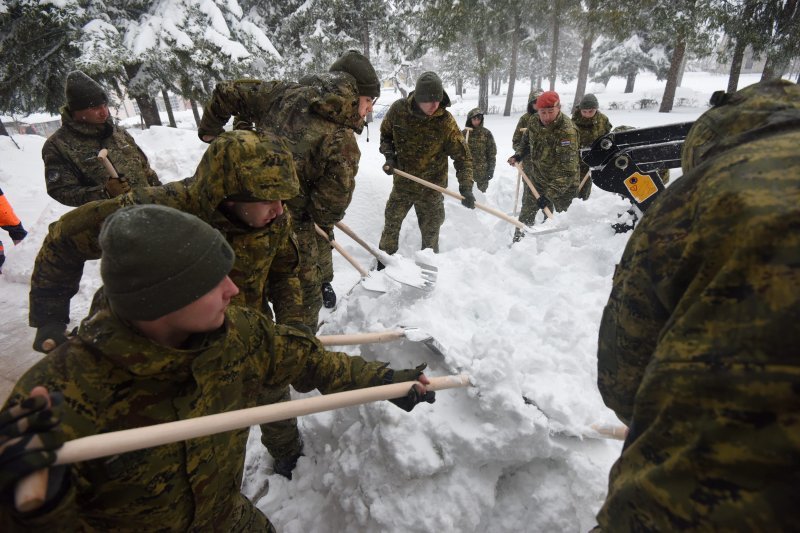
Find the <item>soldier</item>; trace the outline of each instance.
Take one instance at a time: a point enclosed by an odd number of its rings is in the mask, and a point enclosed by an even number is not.
[[[73,338],[33,366],[16,384],[10,402],[0,414],[0,422],[27,416],[38,407],[35,429],[24,423],[0,426],[0,464],[12,463],[13,471],[3,473],[0,527],[3,531],[39,529],[81,530],[274,531],[268,519],[240,493],[249,428],[73,464],[52,475],[49,498],[38,512],[25,515],[14,513],[7,489],[28,470],[53,463],[52,453],[45,450],[58,446],[57,431],[69,440],[100,433],[151,425],[273,403],[278,392],[291,385],[302,392],[318,389],[324,394],[419,378],[407,397],[392,401],[409,412],[420,401],[434,402],[434,393],[425,390],[424,364],[414,369],[393,371],[384,364],[325,350],[313,336],[297,329],[278,325],[254,309],[229,305],[239,290],[228,275],[236,255],[221,233],[192,215],[159,205],[127,206],[106,219],[100,237],[102,287],[96,295],[88,315]],[[63,394],[62,406],[47,411],[42,400],[24,400],[35,385]],[[6,439],[22,432],[25,437],[17,446],[6,446]],[[46,435],[44,445],[30,434]]]
[[[342,219],[352,197],[360,154],[354,134],[361,133],[367,116],[380,94],[380,84],[376,73],[366,56],[351,50],[342,55],[330,68],[330,73],[303,77],[300,83],[277,81],[240,80],[218,83],[205,109],[198,132],[202,140],[208,142],[221,133],[230,116],[237,115],[240,121],[255,123],[257,127],[274,131],[285,137],[294,157],[300,184],[300,194],[287,203],[303,253],[300,275],[306,312],[306,325],[315,332],[318,326],[318,314],[326,295],[326,308],[335,306],[336,297],[330,284],[333,274],[330,242],[318,236],[314,228],[315,223],[332,236],[334,224]]]
[[[572,120],[578,132],[580,140],[580,148],[589,148],[596,139],[611,132],[612,126],[606,115],[598,111],[599,105],[598,101],[595,95],[591,94],[585,94],[580,103],[573,113]],[[586,179],[585,183],[578,191],[578,197],[584,200],[588,199],[590,195],[592,183],[591,174],[585,179],[590,167],[581,161],[579,173],[582,182]]]
[[[601,322],[598,351],[598,386],[605,402],[630,429],[619,459],[611,471],[607,498],[597,518],[602,529],[613,531],[789,531],[798,525],[797,488],[800,484],[800,377],[797,354],[800,310],[800,159],[800,86],[778,79],[753,85],[733,94],[716,93],[711,102],[717,105],[698,118],[685,140],[682,159],[683,177],[661,193],[633,232],[614,275],[612,291]]]
[[[151,169],[146,156],[127,132],[114,124],[109,112],[107,94],[100,85],[81,71],[73,71],[68,74],[65,86],[67,104],[61,108],[62,125],[45,143],[42,149],[47,191],[52,198],[65,205],[75,207],[94,200],[112,198],[134,189],[161,184],[155,171]],[[108,149],[108,157],[121,179],[113,179],[97,155],[102,148]]]
[[[528,175],[540,195],[538,201],[527,187],[524,192],[519,218],[520,222],[529,225],[533,224],[538,210],[547,207],[556,211],[566,211],[576,194],[578,185],[579,157],[578,134],[571,120],[560,111],[560,97],[555,91],[546,91],[535,100],[536,114],[529,119],[523,141],[516,147],[522,150],[508,159],[512,165],[529,157],[532,172]],[[518,241],[525,235],[517,228],[514,237],[514,242]]]
[[[468,144],[473,163],[473,178],[480,192],[486,192],[489,182],[493,177],[495,168],[496,146],[492,133],[484,125],[484,115],[479,108],[474,108],[467,114],[466,128],[463,132]]]
[[[463,136],[451,114],[446,109],[451,103],[439,77],[434,72],[425,72],[418,79],[414,90],[408,96],[393,103],[382,121],[380,151],[387,159],[383,170],[390,175],[397,168],[445,188],[448,183],[448,157],[453,158],[463,205],[474,210],[473,177],[472,158]],[[414,207],[420,227],[422,249],[431,248],[437,253],[439,248],[439,230],[445,218],[442,194],[403,177],[395,176],[391,193],[385,208],[385,223],[380,241],[379,248],[392,255],[398,250],[401,225],[409,210]]]
[[[27,232],[24,228],[22,223],[11,206],[1,188],[0,191],[0,227],[9,233],[14,245],[18,244],[27,236]],[[2,273],[1,268],[5,261],[4,247],[0,241],[0,273]]]
[[[138,204],[158,204],[180,209],[198,216],[222,232],[235,251],[237,259],[230,276],[242,290],[233,299],[234,303],[250,307],[271,316],[269,301],[273,303],[278,323],[304,327],[305,314],[298,275],[300,256],[288,213],[284,213],[282,202],[296,196],[299,188],[292,157],[283,141],[269,132],[234,131],[223,134],[208,148],[192,178],[162,186],[133,191],[112,200],[91,203],[71,211],[52,226],[37,257],[31,279],[29,324],[37,328],[34,349],[45,352],[44,342],[49,339],[60,345],[68,339],[64,328],[69,321],[69,301],[78,291],[85,262],[100,257],[98,238],[101,225],[108,216],[124,206]],[[289,478],[304,446],[295,419],[262,426],[262,441],[275,459],[274,470]],[[288,400],[288,389],[270,391]]]
[[[519,120],[512,136],[512,146],[515,155],[523,153],[523,146],[522,144],[525,140],[525,135],[530,118],[536,115],[536,102],[538,97],[542,95],[544,91],[541,89],[532,89],[529,95],[526,113],[521,116]],[[527,176],[532,174],[532,167],[528,158],[522,161],[524,172],[525,170]],[[513,155],[508,159],[508,163],[513,166],[517,163]]]

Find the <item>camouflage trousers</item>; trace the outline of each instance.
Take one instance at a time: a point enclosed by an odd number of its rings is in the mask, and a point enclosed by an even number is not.
[[[327,256],[329,265],[331,261],[331,251],[330,244],[318,236],[314,228],[314,223],[312,219],[304,220],[303,215],[297,216],[292,212],[295,232],[301,254],[298,276],[300,281],[305,313],[305,324],[310,328],[312,332],[316,332],[318,325],[318,316],[322,305],[321,282],[322,284],[321,257]],[[325,246],[319,246],[321,240]]]
[[[443,200],[441,194],[426,194],[422,197],[417,193],[393,188],[385,208],[385,223],[379,245],[380,249],[390,254],[396,253],[399,247],[399,236],[402,223],[409,211],[413,206],[417,217],[421,235],[421,249],[429,248],[438,253],[439,247],[439,230],[445,219]]]
[[[260,425],[262,434],[261,441],[273,458],[277,459],[290,457],[299,454],[302,450],[302,441],[297,424],[297,418],[295,418]],[[289,387],[283,389],[264,391],[259,399],[263,405],[291,400]]]
[[[559,212],[566,211],[570,205],[572,200],[576,196],[573,194],[560,194],[550,191],[534,178],[531,180],[538,193],[546,198],[547,202],[547,207],[553,212]],[[537,201],[527,185],[523,183],[523,192],[521,209],[518,217],[519,221],[528,226],[532,226],[535,222],[536,216],[540,208]],[[525,235],[521,230],[515,229],[514,242],[518,241]]]
[[[320,281],[323,283],[327,282],[330,283],[333,279],[334,274],[333,269],[333,261],[332,252],[333,248],[329,240],[316,234],[318,255],[318,265],[320,273]],[[321,228],[324,230],[330,235],[332,235],[333,229]]]

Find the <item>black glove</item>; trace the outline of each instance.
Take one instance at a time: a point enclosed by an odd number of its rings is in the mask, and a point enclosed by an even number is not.
[[[384,172],[388,175],[393,175],[394,168],[396,167],[396,162],[393,160],[395,159],[387,158],[383,167],[382,168]]]
[[[549,206],[550,202],[549,201],[544,195],[540,195],[538,199],[537,200],[537,204],[539,208],[543,210],[544,209]]]
[[[521,161],[522,161],[522,156],[517,154],[513,154],[515,155],[510,156],[507,161],[509,165],[513,166]]]
[[[419,394],[413,385],[407,395],[404,397],[388,400],[393,404],[408,412],[412,411],[417,404],[422,402],[435,403],[435,391],[428,391],[423,395]],[[388,384],[393,383],[400,383],[410,381],[416,381],[428,365],[424,363],[413,369],[394,370],[390,369],[384,377],[384,382]]]
[[[462,186],[459,187],[459,191],[463,198],[461,201],[462,205],[470,209],[475,209],[475,198],[471,187],[467,188]]]
[[[302,451],[298,453],[287,457],[275,459],[273,465],[274,472],[290,480],[292,479],[292,473],[300,457],[304,455]]]
[[[64,444],[64,435],[56,426],[61,422],[52,409],[48,407],[48,399],[42,395],[24,399],[21,403],[11,405],[0,413],[0,498],[6,502],[12,495],[16,483],[33,472],[48,467],[54,463],[56,458],[55,451]]]
[[[60,345],[68,340],[65,324],[60,323],[48,323],[38,328],[35,337],[33,345],[34,350],[44,353],[48,353]],[[46,348],[43,345],[47,341],[52,341],[53,345]]]

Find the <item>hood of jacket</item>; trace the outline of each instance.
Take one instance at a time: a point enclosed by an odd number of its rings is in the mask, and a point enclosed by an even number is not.
[[[423,117],[427,117],[424,112],[422,112],[414,98],[415,91],[411,91],[405,101],[414,115]],[[431,117],[439,116],[445,112],[445,109],[451,105],[451,101],[446,91],[443,91],[443,97],[438,108]]]
[[[360,134],[364,127],[366,121],[358,114],[359,98],[356,80],[353,76],[345,72],[332,72],[305,76],[298,81],[299,85],[313,88],[315,92],[308,96],[310,110],[326,120],[349,128]]]
[[[471,121],[475,116],[481,116],[481,120],[478,128],[482,127],[484,124],[484,113],[478,108],[474,108],[468,112],[465,124],[465,128],[473,128]]]

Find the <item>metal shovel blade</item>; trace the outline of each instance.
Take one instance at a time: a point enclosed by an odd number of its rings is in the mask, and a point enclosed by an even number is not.
[[[387,256],[384,259],[388,260],[384,263],[385,269],[382,271],[390,278],[405,285],[414,287],[422,290],[429,291],[433,290],[438,276],[438,270],[435,266],[418,262],[414,262],[407,258],[399,256]]]

